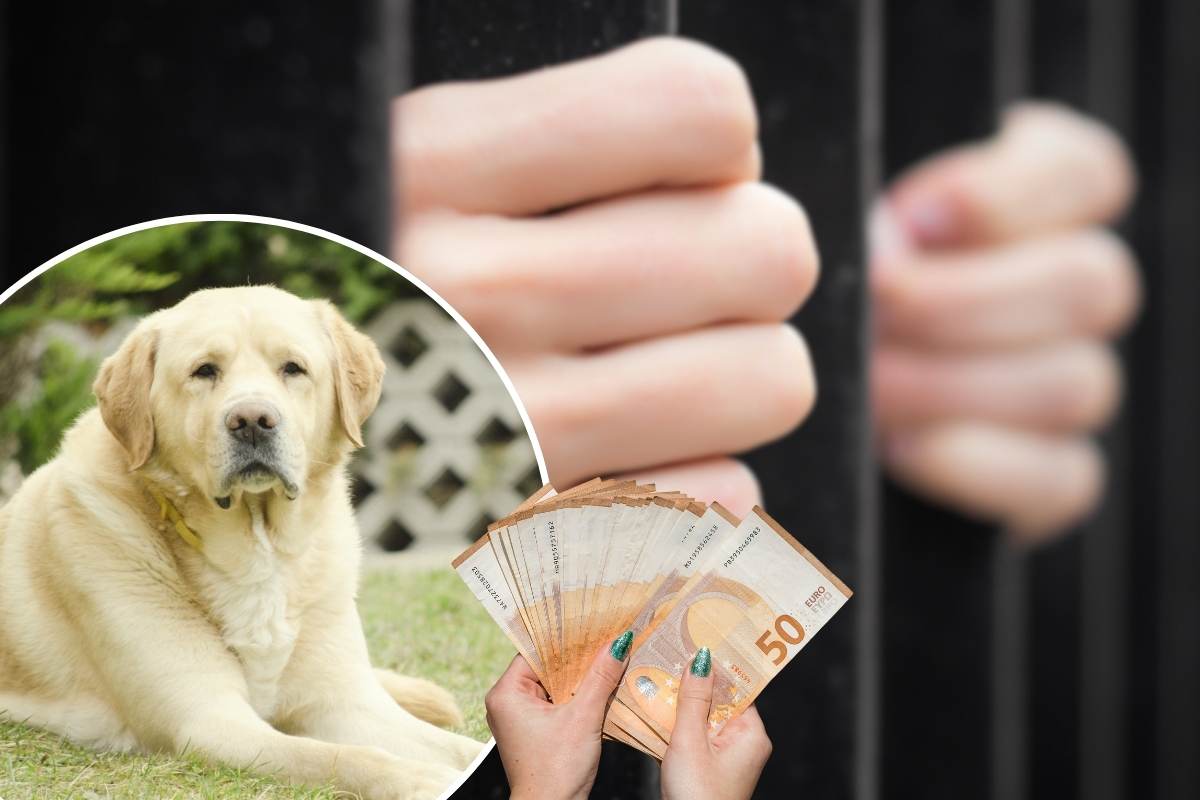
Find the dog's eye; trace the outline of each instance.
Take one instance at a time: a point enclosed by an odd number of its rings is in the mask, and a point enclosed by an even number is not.
[[[282,369],[284,375],[290,376],[307,374],[306,370],[299,364],[293,361],[287,361]]]
[[[191,373],[193,378],[214,378],[217,374],[217,366],[211,363],[204,363]]]

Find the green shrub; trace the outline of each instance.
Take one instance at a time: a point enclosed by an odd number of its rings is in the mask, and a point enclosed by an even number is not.
[[[24,473],[28,474],[55,455],[63,433],[79,415],[92,404],[91,384],[94,379],[98,364],[95,360],[79,356],[69,344],[55,339],[48,345],[38,364],[40,391],[32,401],[25,403],[14,401],[0,408],[0,437],[15,444],[15,455]]]

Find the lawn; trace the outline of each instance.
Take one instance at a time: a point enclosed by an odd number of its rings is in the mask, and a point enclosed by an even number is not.
[[[455,694],[467,718],[462,732],[481,740],[489,738],[481,699],[512,657],[512,647],[452,571],[448,569],[416,572],[408,570],[370,571],[364,579],[359,604],[374,664],[434,680]],[[47,733],[19,725],[0,723],[0,800],[79,798],[177,798],[285,800],[346,800],[347,795],[328,788],[297,789],[238,770],[212,767],[196,758],[100,754],[74,747]]]

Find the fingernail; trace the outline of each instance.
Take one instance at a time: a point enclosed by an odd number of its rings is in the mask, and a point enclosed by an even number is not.
[[[701,647],[697,652],[692,662],[690,670],[692,675],[697,677],[704,678],[709,677],[711,670],[711,653],[709,647]]]
[[[913,198],[901,205],[898,211],[909,231],[921,243],[927,245],[937,245],[951,243],[959,237],[960,221],[954,207],[944,197],[934,196],[926,196]]]
[[[902,433],[889,435],[884,438],[884,453],[886,462],[897,465],[902,465],[910,458],[914,448],[914,437],[907,434]]]
[[[610,654],[615,660],[623,662],[628,655],[633,639],[633,630],[628,630],[613,641],[610,650]]]

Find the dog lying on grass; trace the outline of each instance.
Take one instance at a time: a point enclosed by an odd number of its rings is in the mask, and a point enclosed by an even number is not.
[[[326,783],[368,798],[435,798],[473,761],[483,745],[443,729],[462,719],[449,693],[429,682],[371,668],[355,601],[361,547],[348,492],[345,464],[380,396],[383,363],[375,346],[325,301],[306,301],[270,286],[204,290],[145,318],[101,368],[94,387],[99,407],[83,414],[65,436],[59,455],[32,475],[0,513],[0,718],[33,724],[95,749],[195,752],[216,762],[271,774],[294,783]]]

